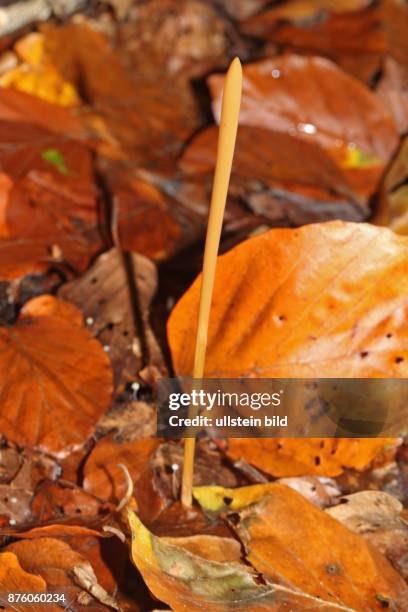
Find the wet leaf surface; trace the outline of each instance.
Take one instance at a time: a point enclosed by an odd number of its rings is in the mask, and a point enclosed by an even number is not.
[[[244,69],[243,96],[240,117],[242,124],[266,128],[283,132],[317,143],[326,149],[337,163],[347,171],[350,179],[357,181],[350,170],[357,169],[366,177],[368,169],[377,170],[370,177],[368,193],[372,193],[376,188],[385,165],[397,147],[398,138],[394,122],[387,108],[369,89],[352,77],[348,75],[327,59],[316,56],[305,57],[293,54],[285,55],[248,65]],[[219,119],[222,81],[220,76],[214,75],[209,80],[215,116]],[[363,121],[360,112],[361,107],[365,109]],[[336,82],[336,96],[331,95]]]

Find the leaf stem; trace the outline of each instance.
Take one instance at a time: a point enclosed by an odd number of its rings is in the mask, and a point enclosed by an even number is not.
[[[200,297],[193,375],[194,379],[201,380],[204,375],[205,358],[209,320],[217,258],[223,219],[229,184],[234,151],[237,131],[242,87],[242,68],[239,59],[235,58],[232,62],[226,75],[223,93],[218,142],[217,155],[205,245]],[[194,464],[195,437],[188,437],[185,442],[181,500],[184,508],[190,508],[192,504],[192,491]],[[189,415],[192,419],[198,410],[190,405]]]

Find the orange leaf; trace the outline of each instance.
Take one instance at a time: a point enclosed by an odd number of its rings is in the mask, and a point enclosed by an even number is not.
[[[328,438],[292,439],[291,438],[259,439],[232,438],[228,442],[228,455],[235,460],[244,459],[268,473],[278,477],[284,477],[308,475],[337,476],[341,474],[346,467],[360,470],[367,468],[387,444],[396,446],[398,442],[392,439],[376,438],[371,439],[349,438],[332,439]]]
[[[305,226],[298,230],[273,230],[243,243],[218,259],[214,296],[210,321],[205,375],[223,377],[391,377],[404,377],[408,375],[407,328],[406,319],[407,307],[408,240],[385,230],[368,225],[335,222],[326,224]],[[332,442],[320,449],[321,440],[300,441],[262,440],[241,441],[235,439],[228,442],[233,458],[242,457],[271,473],[282,476],[309,474],[339,474],[345,465],[359,469],[368,465],[387,440],[360,441],[356,440]],[[189,374],[192,370],[200,285],[199,277],[174,308],[168,323],[168,334],[175,370],[180,375]]]
[[[76,307],[51,296],[42,296],[31,300],[22,309],[19,320],[13,327],[0,327],[0,369],[1,391],[0,429],[5,436],[21,445],[36,446],[48,452],[63,454],[83,443],[90,435],[97,421],[109,404],[112,387],[112,375],[109,360],[101,346],[82,325],[82,315]]]
[[[18,124],[11,121],[0,121],[2,140],[0,147],[0,201],[0,277],[5,278],[46,269],[51,262],[67,262],[79,268],[86,267],[90,258],[101,247],[98,225],[97,192],[94,184],[91,153],[84,145],[52,133],[34,125]]]
[[[314,143],[281,132],[243,125],[238,131],[230,190],[230,195],[243,198],[255,213],[264,215],[272,221],[300,225],[310,222],[328,220],[335,218],[354,221],[364,220],[368,213],[368,208],[353,191],[346,177],[322,148]],[[212,174],[215,164],[218,130],[213,126],[204,130],[194,139],[186,150],[181,161],[181,168],[191,175],[208,174],[208,182],[212,181]]]
[[[80,100],[74,86],[63,79],[53,64],[52,60],[44,51],[44,34],[33,32],[20,39],[14,47],[23,62],[1,76],[0,83],[1,87],[10,87],[33,95],[52,103],[64,106],[75,106],[79,104]]]
[[[118,464],[125,464],[134,482],[146,467],[149,460],[161,442],[156,438],[145,438],[123,443],[116,442],[112,437],[104,437],[95,447],[91,453],[85,465],[84,472],[84,489],[102,499],[108,500],[113,499],[120,501],[126,493],[127,483],[123,472]]]
[[[352,170],[348,176],[358,184],[362,177],[355,179],[352,172],[356,166],[368,181],[362,192],[370,193],[375,189],[385,165],[398,145],[398,136],[395,124],[386,107],[367,87],[343,71],[330,61],[321,57],[306,57],[288,54],[269,60],[265,60],[245,66],[240,120],[242,124],[262,127],[295,135],[323,146],[342,167]],[[214,75],[209,78],[215,116],[219,118],[223,77]]]
[[[44,537],[34,540],[20,540],[9,545],[6,550],[15,554],[24,570],[42,577],[46,581],[48,591],[59,591],[65,593],[65,603],[75,601],[79,595],[83,594],[83,590],[90,592],[97,599],[108,606],[115,609],[119,609],[115,601],[99,584],[93,568],[89,561],[81,554],[73,549],[65,542],[52,538]]]
[[[0,555],[0,591],[4,593],[26,592],[37,593],[46,592],[46,583],[42,577],[33,574],[26,571],[22,568],[16,555],[11,552],[2,552]],[[5,608],[7,612],[11,612],[11,610],[16,610],[19,612],[26,610],[26,605],[19,605],[13,604],[12,606]],[[41,604],[29,606],[32,612],[40,612],[44,609]],[[51,612],[55,612],[60,610],[59,606],[51,604],[46,608]]]
[[[325,512],[316,507],[295,491],[281,484],[271,483],[264,485],[250,486],[239,489],[225,489],[218,491],[219,487],[202,487],[194,491],[204,509],[208,501],[217,512],[224,507],[214,508],[214,502],[228,499],[228,507],[234,510],[231,520],[232,527],[243,543],[247,560],[266,578],[302,591],[321,600],[350,607],[354,610],[379,610],[381,601],[388,601],[388,607],[403,610],[408,602],[408,590],[403,580],[384,557],[361,536],[353,533]]]
[[[206,369],[206,376],[313,377],[404,377],[408,375],[407,324],[408,240],[384,229],[365,224],[332,222],[305,226],[297,230],[275,229],[242,243],[218,259],[217,271],[209,330]],[[168,325],[168,333],[175,370],[179,375],[190,374],[192,369],[200,283],[199,276],[173,309]]]

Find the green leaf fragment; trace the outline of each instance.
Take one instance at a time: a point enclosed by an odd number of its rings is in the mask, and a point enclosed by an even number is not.
[[[51,148],[43,151],[41,154],[42,159],[54,165],[60,173],[65,175],[69,174],[69,172],[65,162],[64,156],[57,149]]]

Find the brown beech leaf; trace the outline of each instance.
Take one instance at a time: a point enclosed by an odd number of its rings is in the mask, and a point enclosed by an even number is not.
[[[36,527],[31,526],[26,524],[21,526],[13,527],[0,527],[0,534],[9,536],[20,539],[33,539],[46,537],[55,538],[90,537],[109,537],[111,536],[100,530],[102,522],[99,517],[86,520],[82,520],[83,525],[78,524],[80,519],[74,520],[70,518],[64,522],[60,521]],[[87,522],[89,526],[84,526]]]
[[[277,481],[281,484],[285,485],[293,489],[302,495],[309,501],[320,508],[325,508],[336,503],[341,493],[336,481],[330,478],[325,477],[307,476],[301,477],[292,477],[282,478]]]
[[[332,222],[306,226],[299,229],[275,229],[246,241],[218,258],[217,270],[209,330],[206,369],[206,376],[313,377],[405,377],[408,372],[408,357],[405,340],[408,330],[405,321],[407,305],[405,280],[408,267],[408,240],[385,229],[362,224]],[[189,375],[192,369],[199,294],[201,280],[199,276],[174,308],[168,323],[168,334],[175,370],[180,375]]]
[[[35,593],[45,592],[47,588],[46,582],[42,577],[26,571],[22,567],[17,556],[11,552],[0,552],[0,588],[2,593],[28,592]],[[27,605],[14,605],[5,608],[6,612],[10,612],[15,609],[18,612],[23,612],[27,609]],[[52,603],[46,606],[49,612],[59,612],[61,608],[57,605]],[[44,607],[40,604],[34,604],[29,607],[34,612],[42,612]]]
[[[112,375],[108,357],[99,344],[82,325],[82,316],[79,310],[73,305],[50,296],[41,296],[26,303],[17,322],[13,326],[0,328],[0,348],[1,352],[0,369],[2,384],[1,392],[3,399],[0,415],[0,431],[11,440],[22,445],[36,446],[50,453],[66,454],[74,448],[84,443],[108,405],[112,389]]]
[[[0,183],[1,205],[0,244],[0,274],[5,278],[13,275],[13,269],[18,273],[33,272],[46,267],[51,263],[67,263],[80,269],[86,267],[91,256],[101,248],[102,242],[98,228],[97,194],[94,182],[90,150],[83,145],[30,124],[0,121],[1,140],[0,147]]]
[[[403,610],[408,602],[408,589],[403,580],[383,556],[362,537],[353,533],[325,512],[317,508],[298,493],[281,484],[271,483],[266,485],[258,485],[229,490],[216,487],[202,487],[194,490],[194,494],[204,509],[214,512],[234,510],[230,518],[231,524],[244,546],[247,560],[267,579],[299,589],[311,596],[356,610],[378,610],[382,601],[388,602],[387,607]]]
[[[385,555],[406,581],[408,577],[408,565],[406,555],[408,544],[408,527],[402,513],[404,507],[395,497],[381,491],[362,491],[340,498],[338,505],[325,510],[332,516],[345,525],[352,531],[362,535]]]
[[[400,234],[408,235],[408,186],[407,182],[408,172],[408,137],[405,137],[402,141],[400,149],[384,177],[379,207],[376,213],[374,221],[380,224],[389,226],[394,231]]]
[[[18,463],[16,463],[17,457],[12,458],[13,449],[8,447],[0,449],[0,469],[8,467],[12,470],[8,475],[4,474],[3,478],[0,478],[0,516],[7,516],[7,522],[11,525],[23,523],[31,517],[31,502],[34,492],[34,486],[31,462],[25,458],[18,456]]]
[[[218,259],[206,358],[206,375],[222,377],[403,377],[407,375],[408,355],[405,348],[407,329],[405,322],[407,306],[405,280],[408,264],[408,245],[406,240],[386,230],[363,224],[331,223],[306,226],[298,230],[273,230],[242,243]],[[344,465],[364,470],[387,442],[395,444],[396,440],[282,440],[230,439],[229,452],[234,459],[243,459],[276,476],[322,475],[329,476],[341,474]],[[168,323],[168,334],[175,370],[180,375],[188,375],[192,370],[200,285],[200,276],[174,308]]]
[[[240,546],[235,540],[223,537],[207,535],[174,538],[158,537],[149,532],[136,515],[129,510],[129,521],[132,534],[132,559],[152,593],[159,599],[170,606],[173,611],[189,610],[193,612],[228,612],[240,608],[248,612],[263,612],[283,610],[311,610],[321,609],[321,600],[301,593],[299,589],[268,582],[248,564],[242,562]],[[328,603],[324,610],[351,610],[338,605]]]
[[[45,521],[56,520],[69,516],[91,516],[102,515],[109,509],[97,499],[79,487],[63,483],[44,480],[37,488],[31,503],[31,511],[34,518],[40,523],[44,523]]]
[[[246,65],[244,69],[243,93],[240,117],[241,124],[256,126],[288,133],[321,144],[357,183],[362,180],[353,176],[357,170],[371,179],[366,189],[369,194],[375,189],[383,169],[397,146],[398,136],[394,122],[387,108],[368,88],[325,58],[313,56],[307,57],[291,54],[286,54],[276,58]],[[215,116],[219,118],[223,77],[219,75],[214,75],[209,78]]]
[[[34,96],[21,92],[10,89],[0,88],[0,121],[12,121],[17,129],[19,123],[36,125],[46,130],[59,134],[63,134],[73,138],[81,139],[87,136],[87,131],[81,118],[72,110],[46,102]]]
[[[287,438],[262,439],[232,438],[228,441],[227,454],[234,460],[242,459],[262,470],[274,476],[283,477],[291,477],[307,475],[327,476],[334,477],[339,475],[347,468],[352,468],[360,471],[368,467],[381,453],[388,446],[395,449],[399,442],[394,439],[374,438],[370,439],[348,438],[317,438],[303,439]]]
[[[122,390],[125,385],[134,381],[137,373],[148,363],[165,372],[164,361],[159,347],[149,323],[150,305],[157,289],[157,274],[155,266],[150,260],[138,254],[123,255],[115,248],[98,257],[92,267],[81,277],[63,285],[59,292],[59,296],[74,303],[83,312],[88,329],[104,346],[109,355],[114,373],[116,390]],[[138,328],[136,317],[140,317],[143,329]]]
[[[84,467],[84,489],[99,498],[107,500],[112,499],[118,502],[123,498],[127,490],[127,481],[123,471],[118,464],[125,465],[133,481],[137,480],[146,468],[149,461],[160,442],[155,438],[147,438],[125,443],[121,443],[115,440],[113,436],[108,436],[99,441],[89,456]]]
[[[247,34],[265,39],[273,45],[277,45],[281,48],[295,50],[300,53],[311,52],[329,57],[349,72],[368,83],[380,65],[381,59],[387,48],[387,37],[383,26],[381,7],[369,0],[290,0],[284,3],[275,4],[248,19],[241,24],[242,31]]]
[[[384,61],[383,74],[376,90],[376,94],[383,102],[391,112],[400,134],[405,134],[408,130],[408,69],[400,65],[391,57],[387,57]]]
[[[28,572],[42,577],[46,583],[48,590],[64,591],[68,601],[73,602],[74,607],[83,589],[106,606],[100,609],[119,609],[114,599],[99,585],[91,564],[87,559],[73,549],[66,543],[56,539],[44,537],[34,540],[21,540],[8,545],[7,551],[16,555],[23,569]]]
[[[199,124],[201,120],[188,80],[184,77],[175,81],[174,74],[167,75],[167,67],[162,64],[156,65],[151,61],[146,61],[145,50],[142,59],[137,51],[137,60],[132,52],[138,44],[138,37],[130,29],[128,42],[125,30],[118,32],[119,40],[112,41],[101,32],[93,29],[87,21],[80,23],[70,23],[60,27],[49,25],[43,28],[45,39],[45,50],[62,76],[83,92],[87,102],[93,106],[92,112],[84,113],[82,121],[89,131],[94,131],[105,142],[98,148],[100,152],[114,159],[126,159],[130,157],[145,164],[170,152],[177,153],[184,141]],[[143,28],[139,21],[136,27]],[[135,67],[144,66],[142,71]]]
[[[111,189],[114,196],[115,216],[117,241],[124,250],[137,252],[148,257],[159,260],[167,257],[174,251],[180,239],[181,229],[178,223],[170,212],[170,200],[153,185],[136,178],[128,179],[124,182],[111,182]]]
[[[233,489],[225,489],[221,487],[200,487],[193,492],[205,510],[212,512],[226,511],[228,517],[232,506],[231,524],[244,545],[244,560],[238,542],[215,536],[194,536],[183,538],[159,538],[151,534],[132,512],[129,517],[132,534],[132,558],[152,592],[174,609],[227,611],[239,607],[252,611],[283,610],[379,610],[380,597],[397,608],[407,603],[408,590],[404,582],[381,554],[377,552],[360,536],[354,534],[294,491],[281,484],[269,484]]]
[[[231,195],[242,199],[257,213],[274,222],[297,225],[336,218],[347,220],[361,220],[369,213],[366,207],[353,192],[346,178],[327,154],[313,142],[307,142],[287,134],[255,127],[242,126],[238,132],[230,191]],[[188,147],[181,160],[181,168],[190,175],[206,174],[207,183],[211,184],[215,162],[218,133],[217,127],[210,127],[199,134]]]

